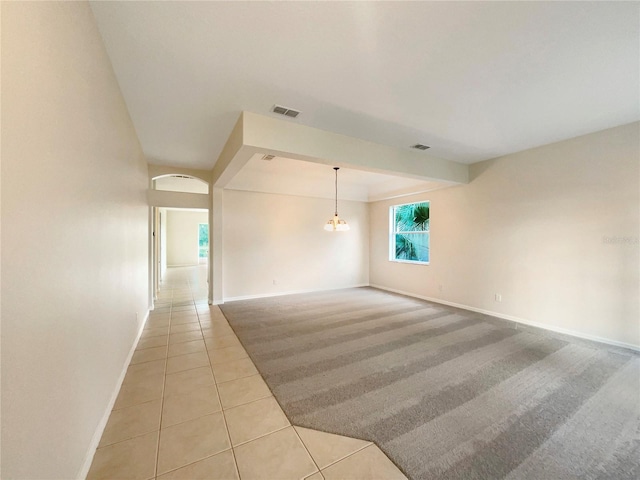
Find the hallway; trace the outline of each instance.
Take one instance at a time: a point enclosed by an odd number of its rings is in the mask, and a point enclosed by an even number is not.
[[[89,473],[87,479],[243,479],[341,479],[406,478],[376,446],[368,442],[292,426],[286,417],[218,307],[207,304],[206,266],[170,268],[133,356]]]

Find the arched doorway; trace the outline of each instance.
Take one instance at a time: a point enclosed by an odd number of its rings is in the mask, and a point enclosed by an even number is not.
[[[211,301],[210,279],[211,275],[211,261],[209,257],[209,247],[207,243],[211,231],[210,186],[202,177],[184,173],[178,172],[150,176],[150,193],[149,197],[150,213],[150,256],[151,270],[150,281],[155,302],[168,268],[191,268],[195,279],[201,276],[205,286],[208,300]]]

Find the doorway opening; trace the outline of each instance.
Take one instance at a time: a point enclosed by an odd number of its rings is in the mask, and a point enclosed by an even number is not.
[[[150,304],[153,305],[169,269],[183,269],[197,271],[206,286],[207,301],[212,302],[211,281],[211,257],[209,248],[211,192],[208,181],[209,172],[195,172],[195,176],[179,172],[169,173],[174,168],[163,168],[150,166],[149,203],[150,207],[150,247],[149,251],[150,273]],[[161,175],[155,175],[152,169]]]

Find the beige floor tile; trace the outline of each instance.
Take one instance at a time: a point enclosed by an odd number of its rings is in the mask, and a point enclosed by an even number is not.
[[[202,331],[204,336],[207,336],[212,338],[216,336],[222,336],[236,334],[231,327],[227,325],[220,325],[214,324],[210,327],[206,328],[203,327]]]
[[[221,402],[224,409],[244,404],[252,401],[271,396],[271,392],[260,375],[252,376],[226,382],[218,385]]]
[[[150,328],[164,326],[170,324],[166,321],[170,321],[171,316],[170,311],[170,306],[166,307],[158,307],[157,312],[154,310],[149,316],[145,324],[145,328]],[[159,323],[155,326],[154,323]]]
[[[296,426],[295,428],[304,444],[307,448],[319,468],[322,469],[368,446],[371,442],[328,433]]]
[[[125,377],[123,383],[129,383],[136,382],[147,376],[161,374],[165,373],[166,359],[160,360],[129,366]]]
[[[200,323],[197,316],[193,315],[194,316],[184,317],[179,317],[171,319],[171,325],[175,326],[178,325],[200,325]]]
[[[158,480],[239,480],[234,457],[231,450],[228,450],[179,469],[157,477]]]
[[[141,338],[149,338],[154,336],[158,336],[167,335],[168,333],[169,328],[170,327],[167,326],[163,327],[157,327],[146,329],[144,329],[141,335]]]
[[[136,347],[137,350],[140,350],[153,347],[157,347],[167,345],[168,341],[168,335],[163,335],[161,336],[157,336],[145,338],[141,338],[138,343]]]
[[[133,355],[131,360],[130,365],[133,365],[166,358],[167,354],[167,346],[163,344],[163,346],[147,348],[145,349],[136,350]]]
[[[180,312],[194,313],[196,312],[196,308],[192,301],[188,303],[190,304],[186,305],[174,306],[172,309],[172,314]]]
[[[168,358],[167,362],[166,373],[169,374],[176,373],[182,371],[205,366],[208,364],[208,357],[206,351],[199,352]]]
[[[181,333],[191,331],[200,331],[200,325],[197,321],[195,322],[186,323],[180,324],[175,324],[171,325],[170,330],[170,334]]]
[[[171,307],[171,294],[160,297],[159,295],[158,299],[154,303],[154,309],[149,312],[149,318],[160,317],[167,314],[158,310],[162,308]],[[162,294],[162,292],[159,293]]]
[[[206,337],[205,340],[207,348],[210,352],[216,350],[232,347],[243,347],[235,334],[231,335],[227,335],[222,337]]]
[[[248,355],[244,348],[240,345],[233,346],[209,351],[209,356],[212,365],[216,365],[238,359],[248,357]]]
[[[155,472],[156,455],[158,440],[158,431],[144,435],[129,440],[97,449],[89,472],[86,480],[111,480],[116,479],[145,480],[154,478]]]
[[[118,409],[139,404],[144,403],[161,398],[163,393],[164,375],[162,374],[147,375],[137,381],[123,383],[113,409]]]
[[[321,472],[317,472],[317,473],[305,478],[305,480],[324,480],[324,477]]]
[[[221,383],[241,378],[258,374],[257,369],[249,357],[212,366],[214,373],[216,382]]]
[[[228,321],[224,316],[220,315],[219,317],[217,316],[212,316],[211,315],[210,320],[214,328],[224,328],[228,327],[231,328],[231,326]]]
[[[165,318],[149,318],[145,324],[144,330],[148,330],[154,328],[165,328],[169,326],[170,324],[170,318],[169,317]]]
[[[230,445],[223,416],[221,412],[165,428],[161,430],[158,458],[158,475],[187,465],[230,448]]]
[[[201,388],[195,389],[186,394],[169,396],[165,398],[162,410],[162,428],[190,420],[220,411],[221,407],[217,392],[215,385],[211,385]]]
[[[225,318],[219,306],[215,305],[211,305],[209,309],[211,315],[215,315],[220,317]]]
[[[222,328],[229,327],[229,323],[224,317],[208,315],[204,315],[200,314],[199,319],[201,324],[206,323],[210,326],[208,328],[218,327]]]
[[[214,379],[209,366],[184,371],[166,376],[165,382],[164,397],[166,398],[173,395],[186,394],[196,389],[215,384]]]
[[[330,466],[321,471],[326,480],[343,480],[347,478],[353,480],[402,480],[407,478],[387,457],[376,445],[370,445],[362,450]]]
[[[174,326],[184,324],[199,324],[199,320],[197,314],[193,314],[185,315],[172,315],[171,323],[173,327]]]
[[[233,445],[238,445],[276,431],[290,425],[288,420],[274,397],[268,397],[250,403],[229,409],[225,411],[225,416],[230,437]]]
[[[281,430],[236,447],[234,451],[240,475],[243,480],[263,479],[296,480],[306,477],[318,471],[315,465],[291,426]]]
[[[205,319],[201,319],[200,324],[203,331],[203,335],[209,338],[213,338],[226,336],[233,335],[235,336],[235,332],[226,324],[222,325],[219,320],[213,321],[213,322]]]
[[[202,340],[203,338],[201,331],[192,331],[190,332],[185,332],[173,334],[169,334],[169,344],[185,342],[197,340]]]
[[[175,343],[169,346],[168,352],[168,356],[170,357],[200,352],[206,352],[206,348],[204,340],[196,340],[188,342]]]
[[[102,436],[100,443],[100,447],[123,441],[141,435],[155,431],[160,430],[160,419],[162,404],[162,400],[158,399],[153,401],[112,411]]]

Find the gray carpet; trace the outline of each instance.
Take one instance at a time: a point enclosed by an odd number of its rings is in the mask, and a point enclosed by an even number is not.
[[[293,424],[373,441],[412,479],[639,479],[640,471],[640,355],[530,328],[518,328],[511,322],[368,288],[360,288],[226,303],[220,307]]]

